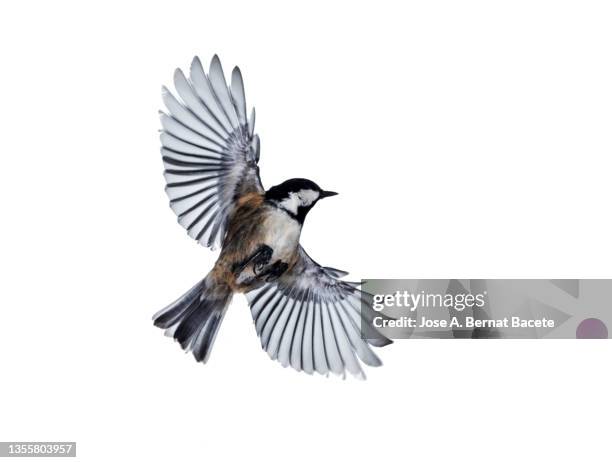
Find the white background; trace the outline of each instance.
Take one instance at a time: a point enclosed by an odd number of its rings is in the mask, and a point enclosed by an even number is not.
[[[529,1],[377,2],[370,4],[311,1],[301,7],[279,2],[4,2],[0,8],[2,205],[0,325],[0,440],[77,440],[79,461],[213,462],[390,461],[608,461],[612,342],[544,341],[400,341],[379,352],[386,366],[368,370],[367,382],[308,376],[284,369],[260,349],[244,299],[238,296],[229,310],[208,365],[198,365],[152,325],[150,316],[194,284],[213,264],[216,255],[189,239],[166,204],[158,138],[161,83],[171,85],[174,67],[186,68],[195,53],[206,62],[218,52],[227,71],[239,63],[245,76],[248,104],[257,106],[257,130],[262,139],[261,172],[267,187],[290,177],[307,177],[342,195],[319,204],[307,219],[302,243],[320,263],[350,270],[353,278],[612,277],[610,156],[612,112],[612,12],[608,2]]]

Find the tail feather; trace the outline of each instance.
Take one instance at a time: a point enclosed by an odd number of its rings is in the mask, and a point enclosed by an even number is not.
[[[166,334],[173,337],[181,346],[184,350],[192,352],[196,361],[205,363],[208,359],[215,338],[232,297],[232,291],[226,284],[216,282],[210,273],[206,278],[199,282],[182,296],[174,302],[154,315],[154,325],[166,330]]]
[[[174,302],[158,312],[153,317],[155,327],[156,326],[163,329],[167,329],[173,326],[184,313],[188,306],[201,295],[204,280],[202,280],[186,293],[180,297]]]

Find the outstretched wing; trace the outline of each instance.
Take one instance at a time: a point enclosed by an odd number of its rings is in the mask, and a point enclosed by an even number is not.
[[[259,157],[259,137],[254,135],[255,109],[247,121],[245,93],[241,74],[237,66],[232,70],[231,87],[227,85],[219,59],[214,55],[207,75],[198,57],[193,58],[188,79],[179,68],[174,73],[174,83],[179,100],[163,86],[162,94],[168,113],[161,112],[162,131],[161,136],[161,151],[165,168],[166,189],[171,207],[177,215],[179,223],[202,245],[214,248],[221,244],[225,235],[228,218],[234,206],[236,198],[250,192],[263,192],[257,165]]]
[[[381,347],[392,342],[374,329],[370,322],[373,316],[371,296],[357,289],[358,284],[340,281],[347,273],[332,268],[319,266],[300,246],[298,260],[294,267],[277,281],[247,293],[248,299],[255,325],[263,347],[272,359],[276,359],[284,366],[291,365],[294,369],[311,374],[315,371],[325,375],[331,372],[342,375],[347,371],[359,378],[365,378],[359,361],[371,366],[378,366],[382,363],[369,346]]]

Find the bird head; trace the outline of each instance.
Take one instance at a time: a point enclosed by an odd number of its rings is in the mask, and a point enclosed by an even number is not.
[[[272,187],[266,191],[265,198],[286,211],[297,219],[302,224],[306,215],[317,202],[321,199],[332,196],[337,195],[337,192],[323,190],[314,182],[308,179],[294,178]]]

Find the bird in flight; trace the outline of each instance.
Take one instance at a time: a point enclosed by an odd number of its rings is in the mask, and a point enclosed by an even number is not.
[[[196,241],[213,249],[222,248],[212,271],[176,301],[154,315],[154,325],[163,329],[199,362],[207,362],[216,335],[234,293],[245,293],[263,349],[274,359],[299,371],[327,375],[331,372],[344,377],[346,371],[359,378],[365,378],[361,363],[371,366],[382,365],[370,346],[380,347],[392,343],[372,326],[372,296],[359,290],[359,284],[341,280],[347,273],[315,262],[299,244],[301,230],[308,212],[322,199],[337,194],[323,189],[310,179],[294,178],[265,190],[259,176],[260,139],[254,132],[255,109],[248,115],[241,71],[235,66],[228,87],[219,58],[214,55],[207,74],[198,57],[193,58],[188,78],[179,68],[175,71],[174,82],[178,99],[163,86],[162,93],[167,112],[161,112],[161,152],[165,169],[166,191],[179,222]]]

